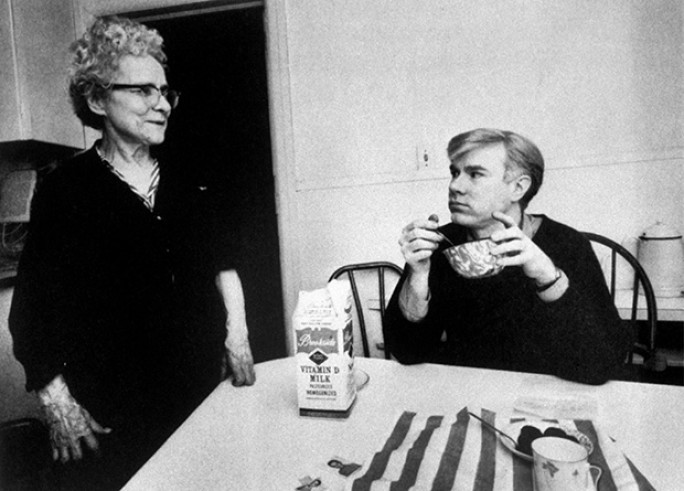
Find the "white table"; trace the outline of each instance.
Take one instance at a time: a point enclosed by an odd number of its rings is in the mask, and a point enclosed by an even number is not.
[[[680,490],[684,482],[684,467],[679,464],[684,453],[684,425],[682,418],[684,388],[613,381],[598,387],[570,383],[548,376],[427,364],[405,367],[393,361],[357,358],[356,366],[370,375],[370,382],[359,394],[351,415],[345,420],[309,418],[298,416],[294,357],[262,363],[256,366],[257,382],[253,387],[234,388],[228,383],[221,384],[132,479],[124,490],[287,490],[313,464],[336,454],[359,461],[369,458],[384,441],[392,425],[402,410],[410,410],[432,414],[452,414],[467,405],[481,406],[499,412],[510,412],[515,398],[534,387],[535,393],[582,395],[598,401],[597,421],[619,443],[620,447],[658,490]]]

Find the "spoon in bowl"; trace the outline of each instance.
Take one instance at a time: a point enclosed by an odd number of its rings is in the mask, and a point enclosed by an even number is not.
[[[434,231],[451,246],[455,246],[456,245],[442,233],[438,230]],[[433,214],[429,216],[428,220],[433,221],[436,223],[440,222],[439,221],[439,217],[435,214]]]
[[[456,245],[449,239],[442,233],[438,231],[435,232],[442,237],[450,246],[454,247]]]
[[[468,412],[469,415],[477,419],[478,420],[487,427],[507,438],[510,440],[514,443],[514,448],[517,446],[518,442],[512,437],[494,426],[471,412]]]

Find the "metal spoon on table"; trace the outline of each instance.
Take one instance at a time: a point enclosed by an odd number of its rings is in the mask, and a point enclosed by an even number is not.
[[[471,412],[468,412],[469,415],[477,419],[478,420],[487,427],[507,438],[510,440],[514,443],[514,448],[516,447],[518,442],[512,437],[481,418]]]
[[[455,246],[455,244],[442,233],[438,230],[435,230],[435,234],[436,233],[440,236],[451,246]],[[439,219],[437,215],[435,214],[431,214],[427,220],[434,221],[435,223],[439,223]]]

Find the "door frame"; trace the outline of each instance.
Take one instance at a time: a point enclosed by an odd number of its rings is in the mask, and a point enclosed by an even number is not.
[[[272,148],[272,156],[276,194],[276,204],[279,239],[285,330],[286,350],[289,355],[294,354],[294,339],[292,319],[299,290],[301,286],[300,269],[301,234],[299,224],[298,202],[296,192],[295,144],[292,117],[291,83],[289,75],[288,27],[287,22],[286,2],[279,0],[265,0],[266,43],[267,49],[267,69]]]

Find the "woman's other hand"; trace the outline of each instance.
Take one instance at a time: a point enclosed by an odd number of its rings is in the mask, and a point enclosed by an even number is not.
[[[63,463],[72,460],[79,460],[83,458],[82,439],[90,450],[98,451],[99,443],[96,434],[109,434],[112,429],[102,427],[72,396],[62,376],[58,376],[38,393],[49,429],[51,443],[54,460],[60,459]]]
[[[255,381],[254,363],[248,336],[243,288],[237,271],[233,270],[220,271],[216,279],[217,287],[223,299],[226,311],[226,326],[227,334],[225,342],[226,354],[225,359],[228,367],[224,367],[224,378],[227,374],[229,367],[233,374],[233,386],[253,385]]]
[[[253,358],[249,341],[246,335],[232,334],[229,331],[226,341],[226,356],[227,362],[233,374],[233,379],[232,383],[234,386],[253,385],[256,379],[255,375]]]

